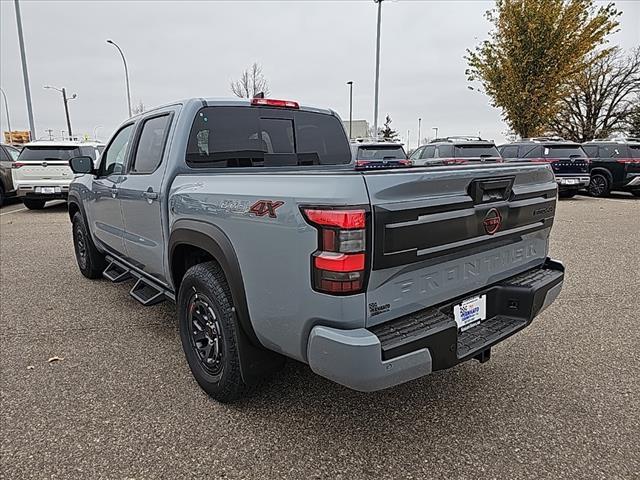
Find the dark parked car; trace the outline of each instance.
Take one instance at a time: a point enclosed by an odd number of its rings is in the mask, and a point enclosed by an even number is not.
[[[598,197],[608,196],[611,191],[627,191],[640,198],[640,138],[618,138],[606,140],[594,140],[583,144],[583,149],[591,160],[591,179],[588,190],[591,195]]]
[[[14,163],[18,158],[20,151],[16,148],[10,145],[0,144],[0,206],[3,206],[6,197],[15,196],[15,189],[12,178],[12,170],[14,167]]]
[[[567,198],[572,197],[581,189],[588,187],[590,179],[589,171],[590,161],[579,143],[566,141],[559,137],[535,137],[499,146],[499,150],[506,162],[520,162],[549,163],[553,169],[559,189],[559,196]]]
[[[415,166],[437,166],[485,162],[490,163],[495,163],[503,161],[501,156],[493,141],[484,140],[479,137],[457,136],[436,139],[427,144],[418,148],[411,154],[410,159]]]
[[[351,146],[352,155],[355,162],[356,169],[369,169],[395,167],[406,167],[411,165],[411,164],[401,143],[385,142],[353,142]]]

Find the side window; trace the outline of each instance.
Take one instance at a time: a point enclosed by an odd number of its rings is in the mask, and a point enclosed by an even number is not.
[[[131,172],[138,174],[148,174],[152,173],[157,169],[161,162],[166,142],[168,130],[170,125],[170,114],[154,117],[144,121],[136,148],[131,169]]]
[[[105,176],[122,173],[128,145],[133,129],[133,123],[123,128],[118,132],[101,157],[101,164],[98,172],[98,176]]]
[[[618,145],[613,144],[609,145],[600,145],[600,158],[616,158],[626,156],[626,150],[624,145]]]
[[[583,145],[582,147],[588,157],[593,158],[597,158],[598,156],[598,146],[596,145]]]
[[[4,148],[0,147],[0,160],[3,161],[10,161],[10,159]]]
[[[427,146],[422,153],[421,157],[419,158],[424,159],[434,158],[435,152],[435,146]]]
[[[436,158],[444,158],[453,157],[453,145],[441,145],[439,146],[438,146]]]
[[[417,149],[411,154],[410,159],[414,160],[417,159],[421,158],[421,155],[425,148],[426,147],[421,147]]]
[[[525,146],[521,147],[519,158],[542,158],[542,148],[539,144],[534,146]]]
[[[501,155],[505,158],[517,158],[518,156],[518,147],[514,145],[510,145],[502,147],[501,148]]]

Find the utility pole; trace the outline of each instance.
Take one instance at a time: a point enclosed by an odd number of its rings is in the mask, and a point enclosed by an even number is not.
[[[69,101],[77,98],[77,94],[73,94],[71,97],[67,97],[65,88],[60,89],[56,87],[45,85],[44,88],[47,89],[52,89],[57,91],[62,94],[65,112],[67,126],[69,134],[69,137],[73,137],[68,106]]]
[[[31,98],[30,85],[27,66],[26,55],[24,44],[21,16],[20,11],[19,0],[14,0],[18,35],[21,57],[22,66],[26,100],[30,128],[31,140],[36,140],[37,137],[33,118],[33,114]]]
[[[417,147],[420,147],[421,141],[421,118],[419,118],[418,121],[418,132]]]
[[[11,145],[13,138],[13,136],[11,127],[9,110],[7,98],[5,93],[3,89],[1,88],[0,87],[0,91],[4,99],[5,104],[5,108],[7,119],[9,134],[9,142]]]
[[[431,129],[435,131],[435,137],[437,140],[438,136],[438,127],[434,127]]]
[[[349,105],[349,139],[351,142],[352,138],[352,111],[353,89],[353,81],[348,81],[347,84],[350,88]]]
[[[381,21],[381,10],[382,0],[374,0],[374,2],[378,4],[377,27],[376,54],[375,81],[374,115],[374,132],[376,141],[378,137],[378,108],[379,86],[379,75],[380,53],[380,43]]]

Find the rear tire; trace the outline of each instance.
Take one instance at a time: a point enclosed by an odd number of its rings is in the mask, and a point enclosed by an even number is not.
[[[202,389],[214,399],[223,403],[232,402],[243,396],[247,391],[247,386],[242,379],[238,343],[238,328],[235,319],[231,294],[223,272],[216,262],[207,262],[191,267],[184,276],[180,286],[177,303],[180,333],[183,349],[192,374]]]
[[[635,197],[640,197],[640,190],[636,190],[631,192]]]
[[[31,210],[40,210],[44,208],[45,204],[45,200],[25,199],[24,198],[23,202],[25,206],[26,207]]]
[[[599,173],[593,173],[591,177],[588,189],[589,194],[594,197],[605,197],[609,195],[611,188],[611,183],[606,175]]]
[[[562,198],[572,198],[578,193],[577,190],[565,190],[559,192],[559,197]]]
[[[1,208],[4,204],[5,200],[5,194],[4,187],[0,182],[0,206]]]
[[[74,248],[78,266],[81,272],[86,278],[93,279],[101,278],[102,274],[106,267],[106,261],[104,256],[96,248],[89,234],[82,216],[79,211],[73,216],[72,223],[72,229]]]

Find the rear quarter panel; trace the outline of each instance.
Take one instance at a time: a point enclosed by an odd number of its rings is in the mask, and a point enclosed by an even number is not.
[[[306,361],[306,340],[312,326],[319,324],[341,328],[356,328],[365,326],[365,294],[337,297],[319,293],[311,289],[311,255],[317,248],[317,230],[306,223],[300,211],[300,205],[368,205],[368,195],[361,175],[354,173],[343,174],[327,173],[265,174],[244,173],[196,174],[178,175],[172,183],[169,198],[169,218],[170,228],[180,219],[200,220],[216,226],[228,236],[239,262],[251,321],[258,338],[266,347],[302,361]],[[276,209],[276,218],[267,215],[258,216],[250,212],[251,206],[261,200],[284,203]]]

